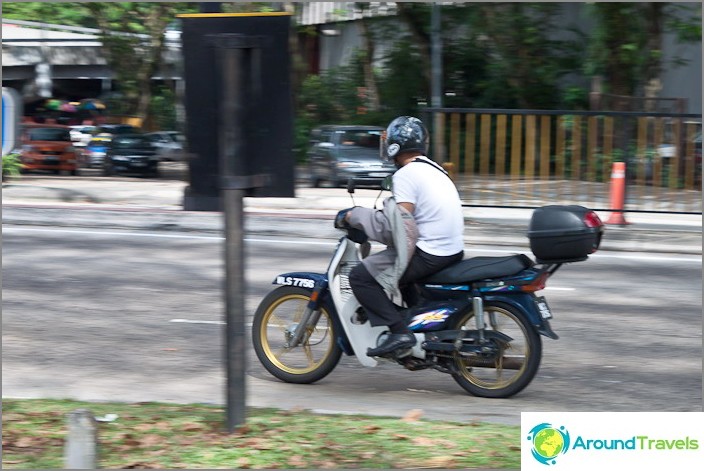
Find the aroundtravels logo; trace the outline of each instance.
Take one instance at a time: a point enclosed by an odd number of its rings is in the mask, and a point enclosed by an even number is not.
[[[570,447],[570,437],[569,433],[563,425],[557,428],[548,423],[541,423],[531,429],[527,438],[532,444],[532,456],[539,462],[546,465],[556,464],[556,458],[560,455],[566,453]]]
[[[578,434],[572,440],[565,426],[554,427],[551,423],[543,422],[531,428],[526,438],[531,444],[531,455],[538,462],[545,465],[557,465],[557,458],[571,450],[595,452],[606,451],[641,452],[656,452],[672,451],[689,453],[700,449],[700,440],[688,434],[674,437],[652,436],[638,433],[617,438],[605,437],[599,435],[595,438]]]
[[[559,470],[580,471],[592,471],[602,469],[701,469],[704,461],[704,412],[521,412],[521,469],[535,471]]]

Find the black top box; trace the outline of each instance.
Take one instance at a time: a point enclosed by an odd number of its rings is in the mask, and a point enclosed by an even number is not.
[[[586,260],[589,255],[598,249],[604,229],[604,225],[595,212],[582,206],[574,205],[553,205],[537,208],[532,214],[527,235],[529,237],[531,250],[536,257],[538,263],[562,263]]]

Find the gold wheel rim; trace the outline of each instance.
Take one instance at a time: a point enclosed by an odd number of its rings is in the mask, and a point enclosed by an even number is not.
[[[306,341],[294,348],[289,348],[284,345],[287,337],[291,334],[293,326],[299,323],[310,297],[300,294],[289,294],[278,299],[268,307],[264,313],[259,333],[263,351],[269,361],[277,368],[289,374],[302,375],[314,371],[320,367],[331,354],[334,344],[332,337],[331,319],[329,314],[325,309],[321,309],[321,315],[316,326],[310,333]],[[287,303],[297,304],[290,314],[277,315],[277,310]],[[290,363],[306,363],[304,366]]]
[[[455,359],[461,374],[466,380],[479,387],[492,390],[504,388],[515,382],[517,378],[521,376],[527,367],[527,360],[531,354],[531,347],[527,341],[528,335],[523,324],[519,322],[511,312],[497,307],[492,307],[490,311],[485,309],[485,323],[489,324],[488,319],[490,313],[499,317],[504,321],[495,330],[506,334],[513,338],[507,349],[501,351],[492,367],[467,365],[468,360],[456,354]],[[520,368],[514,369],[503,368],[504,359],[514,359],[520,357],[521,364]],[[463,325],[470,325],[474,328],[474,315],[472,314],[464,320]],[[493,379],[488,379],[490,370],[494,370]],[[501,328],[509,326],[513,329],[509,332]],[[504,377],[506,371],[513,372],[510,376]],[[480,377],[475,370],[485,374]],[[491,325],[487,325],[488,329],[494,330]],[[520,332],[520,338],[515,334]]]

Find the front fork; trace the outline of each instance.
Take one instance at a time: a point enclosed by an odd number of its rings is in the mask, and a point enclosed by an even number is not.
[[[290,348],[294,348],[303,343],[307,342],[314,328],[318,322],[321,316],[320,303],[320,299],[322,295],[328,287],[328,281],[323,281],[316,284],[304,311],[301,319],[294,331],[288,343],[285,347]]]

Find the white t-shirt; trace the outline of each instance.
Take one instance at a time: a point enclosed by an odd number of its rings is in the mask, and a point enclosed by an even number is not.
[[[393,193],[397,203],[411,203],[415,206],[413,215],[419,232],[418,247],[425,252],[437,256],[448,256],[456,254],[464,249],[463,239],[464,221],[461,202],[455,185],[438,164],[423,156],[415,158],[427,162],[411,162],[397,170],[393,176]]]

